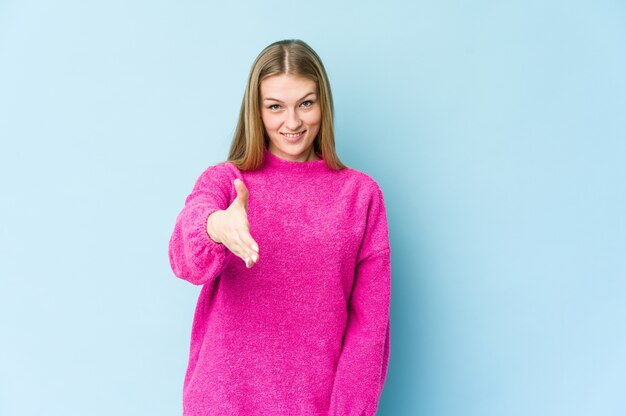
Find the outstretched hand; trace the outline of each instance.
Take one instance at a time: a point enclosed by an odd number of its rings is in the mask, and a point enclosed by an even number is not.
[[[226,210],[220,210],[216,211],[210,215],[207,221],[207,231],[209,235],[215,242],[223,244],[233,253],[245,261],[246,267],[251,268],[259,259],[259,249],[258,245],[251,235],[249,229],[249,224],[247,216],[248,208],[248,198],[249,194],[246,186],[240,179],[236,178],[234,184],[237,194],[237,196]]]

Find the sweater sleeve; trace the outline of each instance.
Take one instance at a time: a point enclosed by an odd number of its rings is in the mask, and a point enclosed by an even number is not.
[[[375,415],[386,377],[390,353],[390,313],[391,267],[387,220],[383,196],[380,189],[377,185],[369,204],[365,232],[357,255],[353,285],[347,308],[348,315],[342,349],[338,362],[331,397],[330,416],[371,416]]]
[[[226,210],[231,203],[231,194],[234,187],[233,181],[236,176],[233,172],[229,170],[225,163],[208,167],[196,181],[191,193],[187,196],[184,206],[176,218],[174,229],[169,242],[169,260],[174,275],[195,285],[201,285],[214,280],[225,268],[233,254],[224,244],[218,243],[211,239],[206,228],[209,215],[218,210]]]

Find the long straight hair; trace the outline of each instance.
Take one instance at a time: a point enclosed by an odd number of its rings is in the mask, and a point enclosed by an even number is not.
[[[256,170],[262,165],[264,149],[268,147],[269,141],[262,120],[260,110],[260,85],[262,80],[272,76],[284,74],[303,77],[315,82],[317,86],[321,112],[321,120],[319,132],[313,143],[314,151],[321,155],[330,169],[338,170],[348,167],[339,160],[335,150],[334,129],[333,123],[334,117],[334,108],[330,84],[323,63],[315,51],[303,41],[298,39],[287,39],[272,43],[263,49],[253,63],[248,79],[240,110],[238,121],[229,152],[228,161],[235,165],[241,170]]]

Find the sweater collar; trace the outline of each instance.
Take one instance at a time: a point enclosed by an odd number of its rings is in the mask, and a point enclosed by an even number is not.
[[[264,165],[271,168],[289,172],[319,172],[327,170],[326,161],[323,159],[321,154],[317,153],[319,160],[307,161],[302,162],[285,160],[275,155],[266,148],[264,150]]]

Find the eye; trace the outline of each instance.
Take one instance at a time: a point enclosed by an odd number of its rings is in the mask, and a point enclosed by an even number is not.
[[[308,101],[305,101],[301,104],[309,103],[309,105],[304,106],[306,107],[311,107],[313,105],[314,101],[310,100],[306,100]]]
[[[267,107],[271,110],[274,110],[273,106],[274,107],[281,107],[277,104],[274,104]]]

